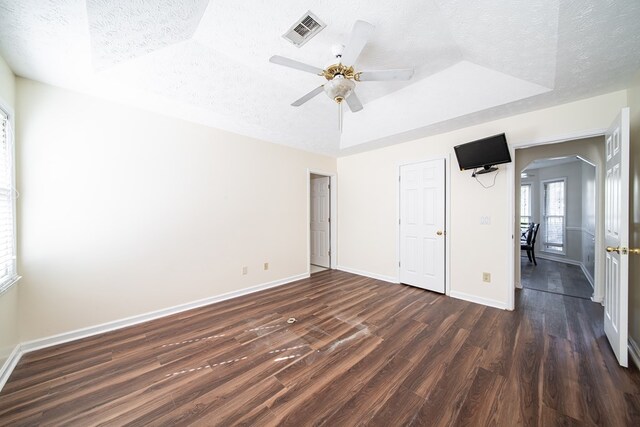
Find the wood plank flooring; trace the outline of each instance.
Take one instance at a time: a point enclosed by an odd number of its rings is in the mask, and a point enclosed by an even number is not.
[[[619,368],[602,331],[602,307],[587,300],[526,289],[517,293],[517,310],[510,312],[481,306],[402,285],[395,285],[329,269],[302,281],[131,327],[24,355],[0,395],[0,425],[324,425],[328,426],[471,425],[604,425],[611,426],[640,425],[640,374],[634,369]],[[289,316],[298,320],[288,325]]]
[[[538,259],[538,265],[529,262],[525,257],[521,257],[521,280],[524,288],[541,290],[543,291],[588,299],[593,296],[593,290],[584,273],[579,266],[543,259]]]

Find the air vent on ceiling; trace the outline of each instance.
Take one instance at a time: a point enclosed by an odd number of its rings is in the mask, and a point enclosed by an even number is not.
[[[299,48],[312,38],[327,25],[318,19],[314,14],[309,11],[301,17],[283,36],[287,40]]]

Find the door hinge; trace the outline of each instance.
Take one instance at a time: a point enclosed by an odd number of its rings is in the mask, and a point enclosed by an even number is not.
[[[401,262],[399,260],[398,264],[399,268],[401,266]]]
[[[401,223],[401,219],[399,219],[398,222],[399,226]]]
[[[331,189],[331,185],[329,183],[328,185],[328,189]]]
[[[330,249],[328,252],[328,256],[331,256],[331,252]]]
[[[331,219],[330,216],[328,219],[328,223],[331,223]]]

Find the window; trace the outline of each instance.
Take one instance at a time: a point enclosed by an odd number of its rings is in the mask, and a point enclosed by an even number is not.
[[[521,184],[520,207],[520,221],[521,225],[526,226],[532,222],[531,194],[531,184]]]
[[[544,233],[543,250],[549,252],[561,254],[565,254],[565,220],[566,204],[565,179],[544,181],[544,204],[543,221]]]
[[[16,264],[15,221],[14,164],[13,135],[12,135],[8,113],[0,108],[0,292],[4,291],[17,280]]]

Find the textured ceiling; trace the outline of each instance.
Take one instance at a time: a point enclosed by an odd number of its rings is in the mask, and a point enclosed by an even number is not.
[[[238,133],[315,152],[339,155],[446,131],[492,119],[624,88],[640,68],[640,0],[488,0],[476,3],[464,0],[355,1],[343,2],[293,0],[226,2],[199,0],[20,0],[0,0],[0,53],[18,75],[126,103]],[[343,133],[337,131],[338,107],[323,94],[296,109],[290,103],[324,82],[321,77],[271,64],[267,59],[276,54],[321,67],[332,64],[331,45],[345,42],[356,19],[371,22],[377,29],[356,64],[358,70],[414,67],[417,72],[409,82],[360,82],[356,89],[365,109],[357,113],[345,112]],[[294,47],[280,36],[309,9],[328,26],[301,48]]]

